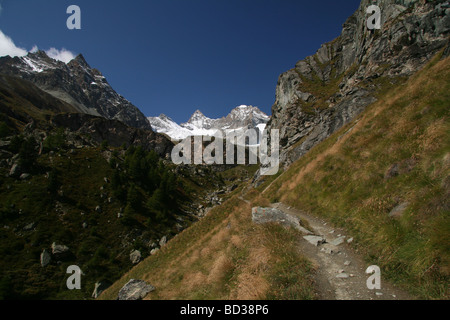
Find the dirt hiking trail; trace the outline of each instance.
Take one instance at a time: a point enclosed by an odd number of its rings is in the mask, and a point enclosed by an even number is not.
[[[309,215],[299,210],[292,208],[281,203],[276,203],[271,206],[303,221],[307,222],[310,235],[305,235],[299,243],[299,249],[300,253],[312,262],[317,270],[315,275],[316,287],[319,300],[409,300],[413,299],[406,292],[395,287],[383,279],[383,275],[381,273],[381,289],[370,290],[367,286],[367,279],[373,274],[366,274],[365,271],[369,266],[360,255],[355,250],[352,246],[353,240],[350,235],[345,234],[343,230],[334,228],[325,221]]]

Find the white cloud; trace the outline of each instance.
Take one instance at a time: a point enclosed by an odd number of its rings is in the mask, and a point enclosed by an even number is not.
[[[16,46],[11,38],[7,36],[0,30],[0,56],[9,56],[13,57],[18,56],[24,56],[28,54],[28,50]],[[67,63],[75,58],[75,54],[68,50],[64,48],[60,50],[53,47],[46,51],[48,56],[54,59]],[[39,49],[35,44],[29,52],[35,52]],[[1,4],[0,9],[1,11]]]
[[[0,30],[0,56],[6,56],[8,55],[12,57],[19,56],[23,56],[27,54],[27,50],[17,47],[12,40],[12,39],[7,36]]]
[[[67,63],[73,59],[75,58],[75,56],[71,51],[67,50],[64,48],[60,50],[59,50],[55,48],[50,48],[50,49],[46,51],[47,55],[52,58],[57,60],[62,61],[65,63]]]

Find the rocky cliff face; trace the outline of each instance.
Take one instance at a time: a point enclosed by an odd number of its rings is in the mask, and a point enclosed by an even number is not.
[[[21,134],[27,137],[33,136],[36,141],[41,144],[59,128],[63,128],[65,133],[68,146],[72,148],[80,148],[97,145],[105,141],[111,146],[115,147],[136,145],[146,150],[155,150],[158,155],[168,158],[173,147],[173,143],[166,137],[151,130],[131,127],[121,121],[79,112],[74,106],[67,103],[40,89],[31,82],[15,76],[0,74],[0,123],[8,127],[7,134],[3,131],[3,137],[8,142],[13,134]],[[0,139],[0,146],[3,140]]]
[[[147,129],[151,130],[150,124],[140,110],[123,97],[114,91],[105,78],[97,69],[91,68],[82,55],[78,55],[75,59],[66,64],[63,62],[52,59],[43,51],[33,52],[24,57],[18,57],[12,58],[8,56],[0,58],[0,73],[19,77],[31,82],[44,91],[65,102],[75,107],[79,112],[101,117],[118,120],[132,127]]]
[[[268,129],[280,129],[281,149],[281,162],[288,165],[302,156],[315,145],[350,121],[376,99],[378,93],[404,78],[410,76],[442,49],[445,57],[449,54],[448,40],[450,27],[450,8],[449,1],[402,0],[383,0],[375,1],[363,0],[358,10],[344,23],[341,35],[334,40],[321,46],[317,53],[297,63],[294,68],[282,74],[279,79],[276,91],[276,101],[272,109],[273,114]],[[370,15],[365,12],[370,4],[377,4],[381,10],[382,30],[369,30],[365,24]]]

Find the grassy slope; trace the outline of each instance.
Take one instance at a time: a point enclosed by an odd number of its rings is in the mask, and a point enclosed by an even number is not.
[[[440,61],[438,55],[429,65],[404,84],[395,88],[383,96],[355,121],[336,133],[297,162],[270,187],[265,194],[272,201],[281,201],[309,211],[315,215],[327,217],[338,226],[344,227],[354,235],[360,248],[365,254],[369,262],[380,266],[385,276],[409,289],[414,294],[423,298],[449,298],[450,252],[449,180],[450,166],[450,128],[449,121],[450,91],[450,58]],[[405,202],[409,203],[402,217],[395,220],[389,217],[390,211],[399,204]],[[396,163],[399,169],[399,175],[388,179],[384,175]]]
[[[100,299],[115,299],[120,288],[130,279],[145,279],[158,289],[149,295],[147,299],[314,299],[314,293],[312,289],[311,266],[308,261],[299,256],[295,244],[299,236],[295,231],[284,229],[277,225],[254,225],[251,221],[251,205],[262,204],[268,205],[268,201],[259,199],[256,192],[248,196],[253,202],[248,204],[239,198],[237,194],[220,206],[212,210],[206,217],[178,235],[156,255],[148,258],[133,269],[104,293]]]

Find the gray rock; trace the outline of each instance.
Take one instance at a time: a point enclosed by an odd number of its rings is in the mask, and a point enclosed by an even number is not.
[[[167,241],[167,237],[165,236],[163,236],[159,242],[159,246],[162,247],[166,245]]]
[[[25,231],[29,231],[34,229],[35,227],[35,223],[33,222],[28,224],[22,229]]]
[[[278,209],[273,208],[254,207],[252,210],[252,220],[254,223],[261,224],[275,222],[287,227],[291,226],[304,234],[311,235],[309,234],[313,234],[308,230],[300,225],[299,219],[284,212]]]
[[[343,243],[344,243],[346,237],[344,236],[342,236],[330,242],[330,244],[335,245],[333,246],[338,246],[342,244]]]
[[[21,172],[21,168],[18,163],[14,163],[11,168],[9,174],[10,175],[8,176],[15,177],[19,176]]]
[[[398,205],[394,208],[393,208],[389,214],[389,217],[396,219],[397,218],[401,218],[404,212],[407,208],[409,205],[409,203],[408,202],[404,202]]]
[[[29,179],[29,178],[31,175],[27,173],[24,173],[20,175],[20,179],[22,180],[26,180]]]
[[[336,246],[326,243],[325,242],[322,246],[321,251],[331,255],[340,253],[340,250]]]
[[[148,294],[149,293],[155,290],[155,288],[151,285],[142,280],[139,280],[131,279],[128,283],[124,285],[119,292],[118,296],[118,300],[141,300],[145,298]]]
[[[156,249],[158,246],[155,242],[151,242],[153,243],[150,243],[149,247],[152,249]]]
[[[336,275],[336,278],[344,279],[349,278],[349,275],[346,273],[338,273],[340,274]]]
[[[40,257],[40,262],[42,267],[46,267],[51,261],[51,256],[49,252],[45,249],[44,249],[41,254]]]
[[[130,261],[134,264],[135,264],[139,263],[142,257],[141,252],[138,250],[134,250],[130,255]]]
[[[96,206],[95,210],[97,213],[101,213],[102,211],[102,210],[101,206],[97,205],[99,206]]]
[[[315,246],[318,246],[325,243],[327,241],[321,236],[312,235],[309,235],[302,237],[311,244]]]
[[[161,250],[157,248],[154,248],[156,249],[152,249],[150,252],[150,255],[154,255]]]
[[[66,253],[70,250],[69,249],[67,246],[63,245],[58,245],[54,242],[51,247],[52,249],[52,254],[55,255],[61,255]]]

